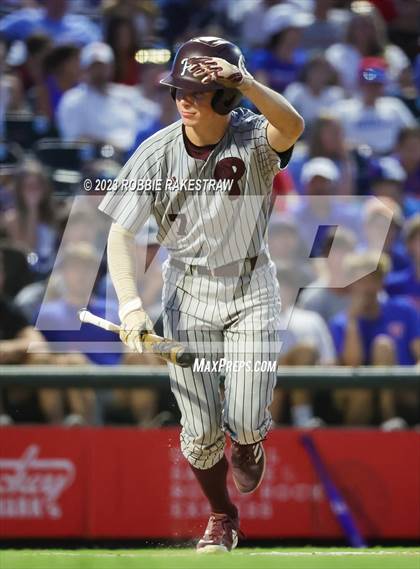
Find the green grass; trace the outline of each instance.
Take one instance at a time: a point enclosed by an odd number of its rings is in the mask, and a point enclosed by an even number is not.
[[[365,550],[354,550],[342,548],[258,549],[239,548],[230,554],[197,555],[192,549],[158,549],[126,550],[109,550],[101,549],[79,550],[0,550],[0,569],[153,569],[420,569],[420,548],[376,548]]]

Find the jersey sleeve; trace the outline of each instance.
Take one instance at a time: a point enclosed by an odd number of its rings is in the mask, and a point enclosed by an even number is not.
[[[257,161],[260,172],[267,183],[271,183],[272,179],[278,172],[286,167],[290,160],[293,152],[293,146],[283,152],[276,152],[270,145],[268,141],[267,134],[268,120],[263,116],[258,116],[255,120],[254,132],[255,142],[255,147],[257,154]]]
[[[150,150],[148,152],[147,147],[141,145],[121,170],[112,187],[98,207],[103,212],[110,216],[114,221],[132,233],[137,233],[147,221],[151,214],[154,201],[154,195],[152,189],[147,189],[143,183],[148,179],[147,174],[149,166]]]

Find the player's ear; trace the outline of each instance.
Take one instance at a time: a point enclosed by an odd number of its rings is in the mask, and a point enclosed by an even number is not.
[[[215,112],[222,115],[228,114],[232,109],[237,107],[243,95],[236,89],[225,88],[227,89],[223,89],[217,90],[212,100],[212,107]]]

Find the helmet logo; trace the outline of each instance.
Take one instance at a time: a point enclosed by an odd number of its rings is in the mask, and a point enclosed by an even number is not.
[[[188,72],[190,72],[191,68],[193,64],[190,64],[189,62],[189,58],[183,58],[181,61],[182,69],[180,75],[183,76]]]

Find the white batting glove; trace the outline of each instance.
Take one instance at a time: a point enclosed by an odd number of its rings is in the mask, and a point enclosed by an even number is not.
[[[123,319],[119,335],[122,342],[132,350],[139,353],[143,353],[142,333],[147,332],[154,333],[153,324],[148,315],[142,308],[131,312]]]
[[[237,67],[223,59],[215,57],[190,57],[189,62],[193,65],[190,69],[193,76],[197,78],[201,78],[201,83],[206,84],[216,82],[227,88],[235,88],[244,91],[252,85],[254,78],[248,71],[245,66],[245,61],[243,56],[241,56]]]

